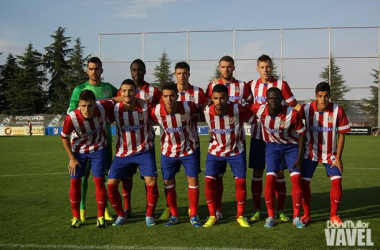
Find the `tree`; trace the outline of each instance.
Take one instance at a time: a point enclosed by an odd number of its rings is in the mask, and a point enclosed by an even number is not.
[[[33,48],[33,44],[29,43],[23,56],[17,56],[19,66],[15,67],[15,60],[10,55],[8,58],[8,67],[13,70],[16,77],[13,79],[9,78],[9,82],[10,84],[5,92],[5,96],[9,105],[5,111],[9,114],[20,115],[30,115],[45,112],[47,98],[44,90],[44,86],[47,80],[45,71],[43,70],[42,63],[42,54]],[[12,76],[11,70],[7,72]]]
[[[155,76],[156,80],[154,84],[152,84],[156,86],[160,89],[161,89],[163,84],[167,82],[173,82],[173,74],[170,70],[170,64],[171,64],[167,54],[165,51],[163,51],[162,56],[159,58],[160,64],[155,66],[155,72],[152,74]]]
[[[374,82],[373,82],[375,86],[370,86],[371,90],[371,97],[368,99],[364,98],[362,99],[363,103],[361,106],[363,110],[367,112],[369,116],[370,120],[369,122],[371,126],[379,126],[378,121],[378,93],[379,89],[378,87],[379,81],[378,76],[379,72],[377,70],[373,69],[373,74],[371,74],[374,78]]]
[[[349,91],[348,87],[345,85],[345,81],[341,73],[340,72],[340,67],[336,64],[335,60],[331,55],[331,84],[329,81],[329,66],[325,67],[323,71],[320,75],[320,76],[324,81],[329,83],[330,84],[331,92],[331,101],[341,106],[345,109],[349,108],[347,103],[344,98],[345,93]]]
[[[15,84],[16,84],[16,79],[17,75],[20,70],[20,68],[17,63],[17,59],[11,54],[9,54],[6,61],[4,65],[1,66],[0,79],[0,113],[4,113],[5,111],[9,109],[9,104],[6,97],[6,92],[9,88]]]
[[[221,78],[221,74],[219,70],[219,64],[220,63],[216,64],[213,74],[209,80],[210,82],[214,80],[214,79],[218,79]]]
[[[48,70],[51,75],[51,78],[49,82],[49,97],[50,105],[49,112],[54,113],[60,114],[65,112],[69,104],[70,94],[69,87],[65,80],[67,80],[67,75],[65,75],[69,73],[70,66],[66,58],[72,51],[72,49],[68,48],[70,42],[71,37],[67,37],[64,35],[66,28],[59,27],[54,35],[50,36],[55,40],[51,45],[45,48],[46,54],[45,52],[44,62],[45,66]]]
[[[85,68],[88,60],[91,55],[89,55],[85,57],[83,57],[84,51],[85,46],[82,46],[80,38],[75,39],[75,44],[72,50],[69,55],[68,63],[70,66],[69,70],[65,77],[65,81],[68,85],[69,94],[70,93],[71,93],[78,84],[85,82],[88,78]]]

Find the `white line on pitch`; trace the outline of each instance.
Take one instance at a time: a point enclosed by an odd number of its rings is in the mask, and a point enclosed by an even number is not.
[[[33,176],[48,175],[57,175],[68,174],[68,172],[60,172],[58,173],[46,173],[26,174],[10,175],[0,175],[0,177],[16,177],[29,176]]]
[[[156,249],[161,250],[187,250],[185,249],[194,250],[224,250],[222,249],[229,250],[249,250],[246,248],[218,248],[196,247],[193,248],[189,247],[172,247],[164,246],[166,247],[148,246],[116,246],[112,245],[96,246],[86,245],[88,246],[82,245],[51,245],[29,244],[0,244],[0,248],[4,247],[9,248],[26,248],[49,249],[81,249],[79,250],[86,249],[101,249],[99,250],[107,249],[124,250],[122,249],[145,250],[152,250]]]

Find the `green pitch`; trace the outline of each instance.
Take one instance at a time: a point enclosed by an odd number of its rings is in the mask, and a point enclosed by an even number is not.
[[[134,217],[125,225],[115,228],[111,226],[104,230],[95,228],[96,223],[95,192],[93,182],[90,182],[87,210],[88,219],[80,229],[76,230],[69,229],[71,212],[68,195],[70,181],[67,171],[67,157],[59,137],[53,136],[47,137],[0,137],[0,190],[2,223],[0,229],[0,249],[176,249],[180,250],[189,248],[210,249],[326,249],[325,228],[329,213],[329,198],[330,180],[326,177],[323,167],[317,169],[312,184],[312,223],[306,229],[297,229],[290,223],[280,223],[272,229],[264,229],[264,220],[253,223],[251,228],[240,228],[235,220],[236,207],[233,178],[229,170],[224,179],[223,212],[225,219],[211,228],[193,228],[188,221],[187,212],[187,185],[183,169],[177,176],[177,188],[178,202],[181,225],[166,228],[163,222],[152,228],[147,228],[144,221],[145,199],[144,183],[135,175],[132,202]],[[375,246],[370,249],[380,249],[380,189],[379,185],[380,173],[380,137],[364,136],[347,136],[344,154],[343,197],[340,208],[340,217],[344,220],[362,221],[369,223],[372,233],[372,240]],[[200,175],[200,187],[199,215],[204,223],[208,212],[204,195],[204,171]],[[253,212],[250,185],[252,170],[248,169],[247,174],[247,198],[246,213],[248,218]],[[160,215],[166,203],[164,195],[161,172],[159,172],[159,187],[160,195],[156,213]],[[204,170],[208,136],[201,136],[202,168]],[[291,216],[291,185],[288,177],[287,186],[286,213]],[[156,141],[157,163],[159,168],[160,157],[158,141]],[[110,204],[109,210],[115,215]],[[265,207],[264,200],[261,204]]]

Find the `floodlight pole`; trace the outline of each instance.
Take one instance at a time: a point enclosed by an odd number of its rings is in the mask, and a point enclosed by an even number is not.
[[[332,56],[331,53],[332,53],[331,50],[331,27],[329,27],[329,78],[328,82],[329,80],[329,84],[331,87],[331,69],[332,71],[331,66],[332,66],[331,63],[332,63],[331,60],[332,59],[331,56]]]
[[[190,33],[191,32],[187,31],[187,62],[189,65],[190,61]]]
[[[143,31],[142,36],[142,60],[145,61],[145,34]]]
[[[280,44],[280,53],[281,69],[281,80],[283,80],[283,29],[281,29]]]
[[[99,45],[98,54],[99,58],[101,59],[101,35],[99,32],[98,41],[98,47]]]

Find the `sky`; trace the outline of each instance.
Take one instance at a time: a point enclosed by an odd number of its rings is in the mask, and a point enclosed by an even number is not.
[[[104,79],[118,87],[123,80],[130,77],[129,66],[130,62],[137,58],[145,59],[147,66],[146,81],[154,81],[153,72],[159,58],[164,50],[173,61],[171,67],[173,72],[175,62],[187,59],[187,33],[152,34],[148,32],[200,31],[224,31],[222,32],[189,32],[191,74],[190,81],[193,85],[205,88],[219,59],[223,56],[234,54],[232,33],[225,30],[253,30],[254,31],[236,31],[235,50],[236,68],[235,77],[240,80],[247,81],[258,78],[255,59],[264,53],[274,58],[280,72],[280,29],[285,29],[283,35],[283,57],[288,59],[283,61],[283,73],[297,99],[311,99],[314,95],[313,89],[317,83],[321,81],[319,75],[328,64],[329,46],[329,29],[288,30],[292,28],[348,27],[380,27],[380,0],[320,0],[316,1],[280,0],[265,1],[247,0],[226,1],[222,0],[112,0],[108,1],[92,0],[0,0],[0,53],[0,64],[4,63],[8,54],[22,55],[30,42],[40,52],[54,41],[51,37],[59,27],[67,28],[65,34],[74,40],[79,37],[85,47],[85,55],[99,56],[99,34],[122,33],[137,33],[123,36],[109,35],[101,37],[101,58],[104,63]],[[370,75],[373,69],[379,69],[379,28],[367,28],[365,29],[331,29],[331,45],[333,56],[340,57],[337,61],[347,85],[353,87],[369,87],[375,79]],[[369,89],[353,89],[344,98],[349,99],[357,99],[369,97]],[[145,32],[145,52],[142,52],[142,32]],[[289,59],[289,58],[311,58],[315,59]],[[348,57],[362,57],[353,59]]]

